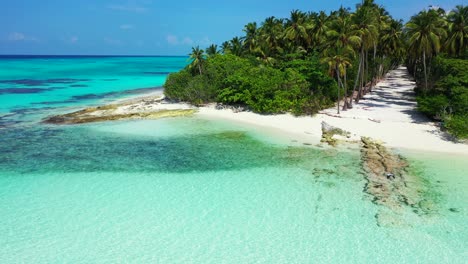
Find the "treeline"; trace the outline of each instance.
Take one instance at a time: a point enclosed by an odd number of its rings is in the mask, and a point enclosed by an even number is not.
[[[386,72],[400,64],[404,59],[403,30],[403,23],[392,18],[384,8],[368,0],[357,5],[355,13],[344,7],[329,14],[312,12],[292,11],[289,18],[282,19],[271,17],[266,19],[258,26],[256,22],[248,23],[244,28],[245,35],[225,42],[220,46],[212,45],[206,51],[194,46],[191,55],[191,64],[180,72],[169,76],[165,85],[165,94],[170,99],[187,101],[196,104],[212,102],[234,105],[244,105],[257,112],[264,113],[292,112],[296,114],[313,114],[321,109],[331,107],[334,101],[338,101],[338,111],[352,108],[353,102],[358,102]]]
[[[399,20],[395,20],[387,11],[372,0],[363,0],[353,12],[343,7],[331,13],[292,11],[289,18],[282,19],[274,17],[266,18],[259,26],[256,22],[248,23],[243,30],[245,35],[226,41],[219,47],[213,44],[204,50],[197,47],[192,48],[191,64],[179,72],[169,75],[165,85],[165,94],[169,99],[187,101],[197,105],[214,102],[230,105],[243,105],[258,113],[276,113],[291,112],[298,115],[316,113],[321,109],[331,107],[337,101],[337,112],[351,108],[390,70],[405,62],[417,82],[418,104],[420,110],[435,119],[441,120],[445,128],[458,137],[467,138],[467,66],[466,62],[468,38],[467,7],[459,6],[449,13],[441,9],[425,10],[416,15],[405,25]]]
[[[435,9],[425,10],[412,17],[406,26],[406,37],[408,48],[408,56],[406,62],[417,83],[418,105],[419,110],[436,120],[441,121],[443,126],[451,133],[459,138],[468,138],[468,19],[468,7],[458,6],[448,13],[442,9]]]

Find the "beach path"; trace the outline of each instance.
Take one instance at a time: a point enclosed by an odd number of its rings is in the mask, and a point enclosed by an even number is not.
[[[440,130],[437,124],[416,110],[417,105],[414,91],[415,83],[411,78],[405,66],[389,72],[383,81],[378,83],[371,93],[367,94],[358,104],[354,104],[352,109],[345,111],[341,111],[340,115],[336,115],[336,109],[328,109],[321,112],[320,116],[333,126],[336,126],[348,131],[357,136],[367,136],[381,140],[388,145],[394,147],[421,150],[460,153],[468,153],[468,145],[454,142],[447,134]],[[329,115],[335,115],[340,117],[333,117]]]
[[[320,143],[321,133],[322,120],[333,126],[351,132],[352,139],[359,140],[361,136],[370,137],[381,141],[389,147],[426,151],[464,154],[468,154],[468,145],[452,141],[446,133],[442,132],[436,123],[432,121],[416,110],[415,91],[414,93],[415,83],[411,78],[405,66],[389,72],[383,80],[376,85],[371,93],[367,94],[358,104],[354,104],[352,109],[337,114],[336,107],[324,110],[312,117],[295,117],[289,114],[273,115],[261,115],[250,112],[244,112],[234,113],[230,110],[216,110],[213,106],[201,107],[198,115],[202,116],[213,117],[269,128],[286,134],[295,135],[301,140],[313,144]]]

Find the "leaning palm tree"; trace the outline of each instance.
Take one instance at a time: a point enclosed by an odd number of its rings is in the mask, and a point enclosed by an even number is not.
[[[344,47],[340,47],[336,46],[336,47],[325,51],[325,57],[321,59],[321,63],[328,64],[329,68],[329,72],[330,76],[336,76],[337,81],[338,85],[337,96],[337,113],[340,114],[340,92],[341,88],[346,89],[346,85],[341,81],[341,77],[343,77],[346,84],[347,71],[347,67],[351,66],[351,58],[354,54],[353,49],[348,46]],[[346,99],[345,104],[346,106]]]
[[[357,6],[356,12],[352,15],[352,19],[355,25],[353,26],[355,34],[360,37],[361,41],[357,49],[359,52],[359,65],[358,72],[353,90],[353,95],[359,85],[358,94],[355,98],[357,104],[364,94],[363,88],[365,81],[366,83],[367,75],[368,64],[367,56],[369,49],[374,47],[378,37],[378,28],[376,24],[377,12],[378,11],[375,7],[372,1],[364,1],[364,4]],[[352,108],[352,99],[349,104]]]
[[[441,39],[445,38],[446,32],[444,28],[445,22],[435,10],[431,10],[427,11],[425,10],[412,17],[410,21],[406,25],[407,33],[409,37],[409,48],[411,55],[422,60],[423,65],[425,86],[423,91],[426,92],[428,88],[427,59],[429,59],[440,51],[441,45]]]
[[[327,36],[327,40],[326,45],[329,47],[324,50],[325,54],[329,53],[332,49],[339,49],[339,53],[335,53],[341,55],[342,57],[346,55],[347,61],[351,60],[355,55],[354,49],[361,44],[361,40],[360,36],[356,35],[355,31],[353,30],[351,18],[346,12],[341,12],[332,20],[331,20],[328,26],[329,30],[326,32]],[[344,101],[343,110],[347,110],[349,104],[346,98],[348,94],[346,73],[346,69],[351,63],[346,63],[341,66],[342,68],[340,72],[345,77],[344,86],[343,84],[345,100]],[[351,95],[351,101],[352,99],[352,93]]]
[[[455,9],[450,12],[447,18],[449,23],[449,37],[447,38],[446,45],[448,52],[457,56],[461,56],[464,51],[465,53],[468,49],[468,6],[458,5]]]
[[[392,56],[393,58],[400,59],[403,57],[404,51],[403,46],[404,48],[403,37],[403,25],[401,20],[397,21],[392,19],[389,23],[387,27],[381,32],[380,38],[381,40],[379,44],[379,51],[382,55],[382,59],[384,59],[388,56]],[[378,76],[381,78],[384,72],[382,63],[379,65]]]
[[[202,75],[202,66],[205,59],[205,55],[204,50],[200,49],[198,45],[197,47],[192,47],[192,52],[193,53],[189,54],[190,58],[192,61],[189,67],[192,68],[197,68],[199,72],[200,75]]]

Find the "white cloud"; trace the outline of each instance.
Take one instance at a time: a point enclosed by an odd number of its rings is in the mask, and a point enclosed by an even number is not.
[[[143,13],[148,11],[148,7],[147,9],[146,7],[132,4],[119,4],[115,5],[109,5],[108,8],[112,10],[123,11],[138,13]]]
[[[69,42],[73,44],[77,43],[79,39],[77,36],[73,36],[69,38]]]
[[[166,38],[167,43],[171,45],[186,45],[190,46],[191,45],[195,45],[206,46],[211,44],[213,42],[210,40],[206,37],[202,39],[198,40],[194,40],[193,38],[189,37],[180,38],[175,35],[168,35]]]
[[[166,39],[169,44],[174,45],[178,45],[179,43],[177,36],[172,35],[168,35]]]
[[[120,29],[125,30],[130,30],[134,28],[134,26],[130,24],[122,24],[124,25],[120,25]]]
[[[107,37],[105,37],[104,40],[104,42],[110,45],[115,46],[121,46],[125,44],[120,40]]]
[[[10,34],[7,39],[10,41],[30,41],[34,42],[38,41],[38,39],[34,37],[28,36],[23,33],[18,32],[14,32]]]
[[[189,37],[185,37],[182,42],[182,44],[189,45],[191,45],[195,42]]]
[[[201,46],[208,46],[214,43],[207,37],[205,37],[201,39],[202,40],[197,41],[197,44]]]
[[[22,41],[26,39],[25,35],[22,33],[14,32],[9,35],[8,40],[13,41]]]

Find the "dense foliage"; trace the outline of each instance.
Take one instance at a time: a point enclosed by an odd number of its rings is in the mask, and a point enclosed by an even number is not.
[[[443,126],[454,135],[460,138],[468,138],[468,22],[468,7],[458,6],[448,13],[441,9],[435,9],[425,10],[412,17],[406,26],[406,37],[409,50],[407,60],[408,69],[413,75],[417,83],[418,103],[419,110],[435,120],[442,121]]]
[[[231,105],[242,105],[261,113],[271,113],[292,112],[296,114],[312,114],[321,109],[332,106],[334,101],[338,101],[338,112],[342,103],[344,110],[352,106],[354,97],[357,103],[361,97],[371,89],[371,86],[389,70],[399,64],[403,56],[404,51],[401,38],[403,24],[393,19],[382,7],[375,4],[373,0],[367,0],[357,5],[354,14],[348,9],[342,8],[329,14],[293,10],[289,18],[283,19],[272,17],[266,18],[259,27],[256,22],[248,23],[244,28],[245,35],[222,43],[220,51],[216,45],[209,46],[205,51],[195,46],[190,54],[191,64],[180,72],[169,76],[165,85],[166,96],[171,99],[187,101],[196,104],[215,102]]]
[[[422,93],[418,98],[418,107],[422,112],[435,119],[443,121],[444,126],[456,136],[462,138],[468,138],[468,60],[458,59],[451,58],[451,59],[444,58],[440,56],[433,60],[431,67],[432,71],[432,80],[433,84],[431,89],[425,93]]]
[[[316,112],[319,105],[324,107],[332,105],[332,101],[335,97],[337,87],[333,79],[321,72],[319,68],[311,67],[314,62],[318,65],[318,59],[299,60],[289,63],[284,63],[281,68],[276,68],[265,66],[257,61],[243,58],[230,54],[209,57],[204,63],[202,75],[192,75],[191,69],[187,68],[177,73],[171,74],[167,79],[165,92],[167,97],[190,102],[194,104],[201,104],[209,102],[218,102],[229,105],[244,105],[257,112],[266,113],[272,113],[291,112],[299,114]]]
[[[362,98],[385,73],[394,68],[406,59],[406,64],[417,83],[419,109],[431,117],[443,121],[444,126],[453,134],[462,138],[467,137],[467,112],[466,59],[468,55],[468,26],[466,22],[468,8],[460,5],[448,13],[441,9],[422,10],[405,25],[400,21],[393,19],[383,7],[376,4],[374,0],[363,0],[353,12],[343,7],[328,14],[293,10],[289,18],[281,19],[274,17],[267,18],[258,26],[256,22],[248,23],[244,28],[245,35],[222,43],[220,49],[214,44],[206,48],[206,52],[198,47],[194,47],[190,56],[191,64],[180,72],[169,76],[165,85],[165,93],[168,98],[199,104],[214,102],[230,105],[241,105],[259,113],[273,113],[292,112],[296,114],[312,114],[337,102],[337,111],[349,109]],[[437,58],[438,53],[446,53],[447,59]]]

